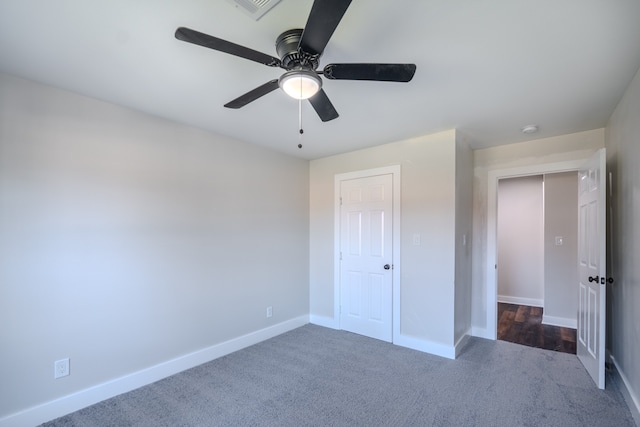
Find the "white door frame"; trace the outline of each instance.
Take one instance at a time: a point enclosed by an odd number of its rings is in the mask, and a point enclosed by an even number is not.
[[[500,179],[553,173],[578,171],[590,156],[583,158],[561,162],[533,165],[529,165],[505,169],[490,170],[488,174],[487,229],[486,281],[486,330],[477,330],[476,336],[494,340],[497,339],[497,254],[497,209],[498,183]]]
[[[344,180],[363,178],[380,175],[391,174],[393,178],[392,225],[393,240],[392,245],[393,254],[392,261],[393,268],[392,273],[392,343],[400,336],[400,265],[400,231],[401,171],[400,165],[389,166],[345,173],[335,175],[334,182],[334,315],[339,329],[341,329],[340,322],[340,199],[340,183]]]

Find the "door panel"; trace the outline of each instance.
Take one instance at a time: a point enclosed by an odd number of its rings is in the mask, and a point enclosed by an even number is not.
[[[392,265],[392,232],[393,176],[389,174],[341,181],[340,194],[342,202],[340,214],[340,243],[341,261],[340,268],[340,327],[345,330],[390,342],[392,338],[392,270],[383,268],[387,264]]]
[[[348,212],[347,215],[348,218],[346,226],[347,238],[347,253],[351,256],[356,256],[356,257],[361,255],[362,233],[362,212]]]
[[[346,282],[346,286],[348,293],[347,305],[346,306],[348,309],[348,316],[353,317],[361,318],[361,301],[360,296],[362,292],[362,276],[361,272],[348,271],[348,281]]]
[[[370,211],[370,246],[371,244],[370,252],[370,256],[381,259],[384,257],[385,248],[384,247],[384,228],[385,224],[383,211]]]
[[[383,321],[384,307],[385,302],[384,299],[384,276],[379,274],[370,274],[370,300],[369,315],[371,320],[381,322]]]
[[[577,343],[577,355],[600,389],[605,387],[605,342],[606,292],[605,286],[606,268],[605,224],[606,220],[605,189],[605,164],[606,160],[605,149],[600,149],[579,171],[578,217],[579,221],[578,243],[579,253],[578,265],[579,277],[579,295]]]

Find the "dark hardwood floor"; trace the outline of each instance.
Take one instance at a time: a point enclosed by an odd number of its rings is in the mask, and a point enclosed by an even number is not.
[[[576,354],[576,329],[546,325],[542,324],[543,309],[539,307],[534,307],[521,305],[502,303],[498,303],[498,339],[528,346],[568,353]]]

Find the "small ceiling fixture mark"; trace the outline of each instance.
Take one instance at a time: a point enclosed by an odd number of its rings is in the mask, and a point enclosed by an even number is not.
[[[538,125],[525,125],[521,130],[523,134],[532,134],[538,132],[539,128]]]

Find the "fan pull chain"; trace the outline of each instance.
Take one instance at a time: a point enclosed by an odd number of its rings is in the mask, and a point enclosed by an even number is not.
[[[299,131],[299,141],[298,148],[301,149],[302,147],[302,135],[304,132],[302,126],[302,116],[301,107],[302,101],[300,98],[298,101],[298,107]],[[300,82],[301,86],[301,91],[302,89],[302,81]]]

